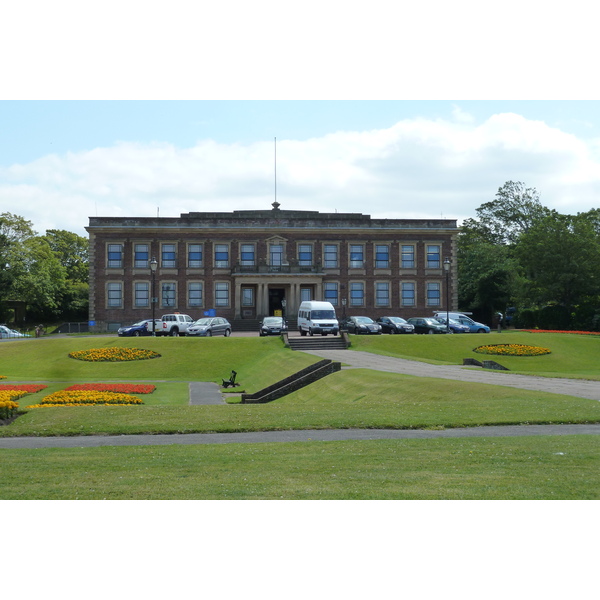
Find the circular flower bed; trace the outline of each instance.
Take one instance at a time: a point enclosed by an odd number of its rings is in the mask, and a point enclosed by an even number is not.
[[[491,355],[512,356],[538,356],[551,353],[551,350],[547,348],[520,344],[494,344],[490,345],[480,346],[474,349],[474,352]]]
[[[79,360],[94,362],[117,362],[141,360],[156,358],[160,357],[160,354],[150,350],[134,348],[126,348],[110,347],[108,348],[101,348],[77,351],[69,353],[69,357]]]

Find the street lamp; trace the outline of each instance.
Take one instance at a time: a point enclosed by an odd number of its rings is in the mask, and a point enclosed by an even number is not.
[[[282,311],[282,319],[285,324],[285,318],[286,314],[285,311],[287,302],[286,301],[284,297],[281,301]]]
[[[447,316],[446,320],[447,332],[448,334],[450,330],[449,327],[449,277],[451,261],[449,257],[445,257],[444,260],[443,265],[446,277],[446,308]]]
[[[342,298],[343,313],[343,317],[341,318],[345,319],[346,317],[346,308],[347,300],[346,298]]]
[[[151,286],[151,293],[152,315],[152,336],[155,336],[155,307],[156,303],[155,290],[155,276],[158,264],[156,259],[153,256],[150,262],[150,267],[152,279]]]

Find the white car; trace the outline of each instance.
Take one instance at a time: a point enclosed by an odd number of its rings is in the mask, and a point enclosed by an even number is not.
[[[16,338],[33,337],[28,334],[23,334],[15,330],[11,329],[4,325],[0,325],[0,338]]]

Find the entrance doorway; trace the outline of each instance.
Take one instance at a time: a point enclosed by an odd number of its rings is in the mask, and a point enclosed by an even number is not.
[[[275,311],[282,311],[280,314],[284,315],[283,314],[283,308],[282,302],[285,298],[285,290],[282,288],[269,288],[268,292],[269,296],[269,307],[268,314],[271,316],[275,315]]]

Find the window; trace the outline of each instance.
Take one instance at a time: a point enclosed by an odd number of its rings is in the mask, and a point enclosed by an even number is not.
[[[215,283],[215,306],[220,307],[224,307],[229,306],[229,283],[225,282],[220,283]]]
[[[364,306],[364,284],[361,282],[350,283],[350,306]]]
[[[364,247],[361,245],[350,245],[350,268],[364,268]]]
[[[415,306],[416,301],[415,292],[415,282],[403,282],[401,285],[401,305],[406,307],[411,306]]]
[[[242,305],[245,306],[254,306],[254,290],[253,288],[245,287],[247,288],[242,288]]]
[[[134,249],[134,268],[149,268],[149,249],[148,244],[135,244]]]
[[[427,306],[441,306],[440,297],[440,283],[427,283]]]
[[[134,307],[149,307],[149,284],[146,282],[137,282],[134,286]]]
[[[123,268],[123,244],[108,244],[108,253],[107,268]]]
[[[427,245],[427,268],[440,268],[441,264],[440,259],[440,245]]]
[[[375,300],[376,306],[389,306],[390,304],[389,282],[376,282],[375,287]]]
[[[215,258],[214,256],[215,263],[215,268],[229,268],[229,246],[226,244],[215,244]]]
[[[312,246],[308,244],[302,244],[298,246],[298,262],[299,266],[312,266],[313,262],[312,257]]]
[[[283,263],[283,245],[279,244],[272,244],[270,247],[270,266],[281,266]]]
[[[312,299],[312,292],[311,288],[301,288],[300,293],[300,302],[309,301]]]
[[[162,302],[161,306],[165,308],[174,308],[176,300],[176,283],[162,283],[161,288],[161,300]]]
[[[163,244],[161,250],[161,263],[163,268],[176,268],[176,244]]]
[[[324,268],[338,268],[338,246],[334,245],[326,244],[324,247]]]
[[[401,264],[403,269],[411,269],[415,268],[415,250],[414,246],[410,245],[402,245],[401,250]]]
[[[389,246],[385,245],[375,245],[375,268],[389,268]]]
[[[338,282],[324,282],[324,300],[329,302],[336,307],[338,304]]]
[[[108,283],[107,288],[107,304],[108,308],[123,308],[123,302],[122,283],[118,282],[119,283]]]
[[[243,244],[241,247],[241,257],[240,264],[243,266],[255,266],[255,246],[252,244]]]
[[[201,268],[203,265],[203,248],[202,244],[188,244],[188,268]]]
[[[203,286],[202,282],[188,282],[188,307],[203,307]]]

